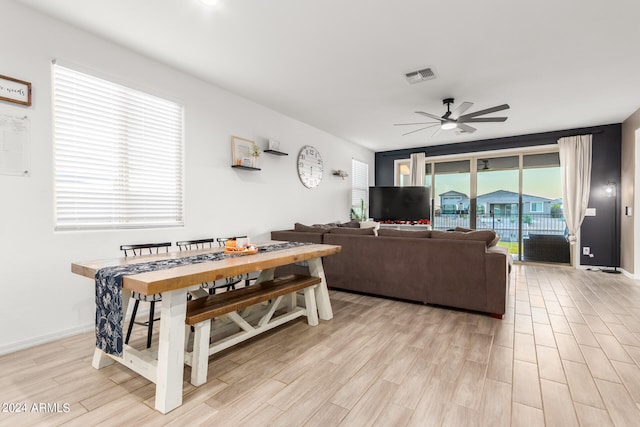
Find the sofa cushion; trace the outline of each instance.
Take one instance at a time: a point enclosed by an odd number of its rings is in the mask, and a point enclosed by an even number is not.
[[[337,227],[329,230],[330,235],[331,234],[354,235],[375,235],[374,228],[368,228],[360,229],[344,227]]]
[[[271,231],[271,240],[284,241],[303,242],[314,243],[323,243],[323,238],[327,233],[305,232],[299,232],[292,230],[280,230],[276,231]]]
[[[484,241],[488,248],[493,243],[497,236],[494,230],[479,230],[467,232],[454,231],[450,232],[447,231],[433,230],[430,236],[434,239],[464,240]]]
[[[508,272],[510,273],[512,269],[513,261],[513,257],[509,253],[508,248],[501,246],[495,246],[487,248],[487,252],[490,253],[497,253],[505,255],[507,259],[508,263]]]
[[[509,252],[507,247],[499,246],[495,246],[487,249],[487,252],[492,253],[499,253],[504,255],[507,256],[507,257],[509,261],[509,265],[512,265],[513,261],[513,260]]]
[[[431,230],[426,230],[416,231],[406,230],[390,229],[382,228],[378,230],[378,236],[385,237],[396,237],[419,238],[431,238]]]
[[[330,229],[321,228],[323,227],[309,226],[299,223],[295,223],[294,227],[294,231],[300,232],[321,233],[325,233]]]
[[[488,245],[488,247],[492,247],[497,245],[497,244],[500,240],[500,236],[496,233],[495,237],[492,242],[491,241]],[[463,227],[455,227],[455,230],[453,231],[464,232],[468,232],[477,231],[472,229]]]
[[[330,223],[326,224],[313,224],[312,227],[315,227],[324,229],[328,231],[330,229],[338,226],[338,224],[336,223]]]

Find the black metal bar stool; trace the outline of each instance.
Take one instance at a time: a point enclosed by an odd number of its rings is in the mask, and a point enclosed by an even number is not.
[[[147,327],[147,343],[146,347],[150,348],[154,321],[160,319],[154,319],[155,309],[155,303],[161,300],[161,294],[145,295],[133,291],[131,296],[135,301],[124,344],[128,344],[134,323],[140,325]],[[150,254],[159,253],[160,249],[164,248],[166,254],[171,246],[169,241],[164,243],[149,243],[143,244],[121,245],[119,250],[124,251],[125,257],[134,256],[139,256],[147,253]],[[147,322],[136,322],[135,320],[140,301],[150,302],[149,317]]]

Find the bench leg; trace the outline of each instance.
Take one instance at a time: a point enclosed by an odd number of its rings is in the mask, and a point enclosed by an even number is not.
[[[315,326],[319,324],[318,317],[318,313],[316,304],[315,293],[315,286],[313,287],[309,287],[304,289],[305,304],[307,317],[308,325]],[[293,295],[295,296],[295,292]]]
[[[209,345],[211,322],[212,321],[209,320],[202,322],[195,325],[195,330],[192,356],[191,385],[198,386],[204,384],[207,379],[208,367]]]
[[[189,325],[185,325],[185,334],[184,345],[185,353],[187,350],[189,341],[191,333],[191,326]]]
[[[297,306],[297,293],[295,292],[287,296],[286,304],[287,308],[287,311],[293,311]]]

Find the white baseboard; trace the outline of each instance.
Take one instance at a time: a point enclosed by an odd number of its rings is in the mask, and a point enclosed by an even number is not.
[[[54,341],[71,336],[90,331],[95,329],[95,325],[92,323],[52,333],[31,338],[0,346],[0,355],[11,353],[38,345]]]
[[[633,274],[621,268],[620,269],[625,276],[631,279],[638,280],[640,280],[640,274]]]
[[[576,267],[577,269],[586,270],[590,269],[609,270],[613,269],[613,267],[603,266],[596,266],[580,265]],[[618,270],[626,277],[635,280],[640,280],[640,274],[634,274],[630,273],[622,268],[618,267]]]
[[[60,339],[86,332],[92,331],[95,329],[95,325],[91,323],[72,328],[19,341],[4,345],[0,345],[0,356],[54,341]],[[149,313],[148,304],[143,304],[144,308],[139,309],[136,317],[139,319],[146,319]],[[123,326],[125,332],[128,325],[129,317],[128,315]],[[159,314],[158,309],[155,314]],[[133,304],[131,304],[130,311]]]

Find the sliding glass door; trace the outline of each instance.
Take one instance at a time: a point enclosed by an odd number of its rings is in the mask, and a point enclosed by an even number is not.
[[[434,184],[432,195],[434,201],[432,228],[440,230],[446,230],[461,227],[469,228],[471,226],[469,217],[470,209],[470,160],[461,160],[463,161],[440,162],[434,164],[433,184]]]
[[[499,245],[507,247],[514,257],[518,257],[520,250],[519,246],[520,238],[520,225],[519,156],[477,158],[476,162],[477,170],[476,180],[477,184],[476,209],[476,229],[493,229],[500,237]]]
[[[570,253],[569,244],[566,239],[567,229],[563,214],[560,164],[558,153],[546,153],[544,154],[524,155],[523,159],[522,210],[522,259],[526,261],[565,263],[570,263]]]

